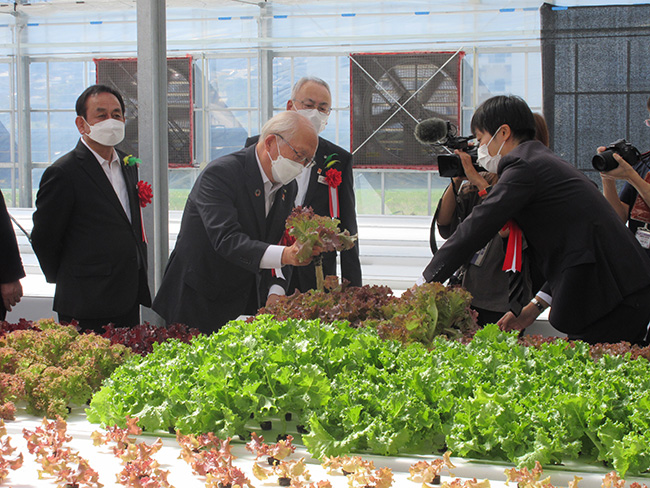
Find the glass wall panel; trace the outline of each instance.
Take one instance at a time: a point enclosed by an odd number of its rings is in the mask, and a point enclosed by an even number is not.
[[[12,117],[12,113],[8,112],[0,112],[0,186],[6,202],[8,206],[14,206],[15,191],[17,180],[17,172],[15,169],[15,153],[14,148],[11,143]]]
[[[427,172],[423,171],[396,173],[391,172],[385,174],[385,198],[384,213],[387,215],[429,215],[428,207],[429,201],[428,195]]]
[[[68,111],[70,112],[54,112],[50,113],[49,120],[50,148],[50,157],[49,161],[53,162],[65,154],[74,149],[80,137],[78,130],[75,124],[76,112]]]
[[[84,76],[84,62],[51,62],[49,65],[49,76],[48,80],[49,92],[49,107],[55,109],[64,109],[74,111],[76,100],[86,87],[86,79]]]
[[[357,213],[359,215],[378,215],[382,214],[382,185],[381,183],[382,177],[381,173],[368,171],[359,170],[355,172],[355,190]]]
[[[46,163],[50,161],[49,156],[50,151],[49,148],[49,123],[48,114],[44,112],[31,112],[31,157],[33,163]]]
[[[37,109],[48,109],[48,79],[47,77],[48,63],[44,62],[32,62],[30,65],[30,78],[29,82],[30,98],[30,106],[32,110]]]
[[[11,78],[12,74],[12,64],[8,63],[0,63],[0,110],[9,110],[12,106],[12,99],[13,95],[12,90],[12,82]]]

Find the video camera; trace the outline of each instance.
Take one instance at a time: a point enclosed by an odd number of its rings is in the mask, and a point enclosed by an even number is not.
[[[476,164],[478,147],[467,144],[474,137],[467,137],[457,136],[457,128],[451,122],[436,118],[426,119],[416,125],[414,134],[416,139],[423,144],[438,146],[443,146],[450,150],[450,154],[442,154],[437,156],[438,167],[440,176],[447,177],[452,177],[465,176],[465,174],[460,157],[452,152],[456,149],[466,152],[470,155],[474,168],[478,171],[485,171],[485,169]]]

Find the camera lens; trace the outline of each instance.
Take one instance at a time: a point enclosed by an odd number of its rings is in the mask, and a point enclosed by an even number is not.
[[[598,172],[609,171],[617,167],[618,167],[618,162],[613,158],[614,151],[608,150],[596,155],[592,159],[592,165]]]

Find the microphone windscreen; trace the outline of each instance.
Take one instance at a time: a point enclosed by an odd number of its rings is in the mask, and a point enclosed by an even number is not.
[[[420,142],[424,144],[431,144],[436,143],[446,138],[448,134],[448,126],[446,121],[438,118],[429,118],[418,123],[415,128],[414,133],[415,138]]]

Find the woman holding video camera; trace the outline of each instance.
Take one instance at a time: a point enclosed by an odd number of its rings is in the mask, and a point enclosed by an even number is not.
[[[460,284],[472,294],[472,307],[478,314],[477,321],[479,326],[497,322],[509,309],[509,277],[502,269],[505,256],[501,237],[497,234],[482,248],[473,255],[455,274],[450,282]],[[435,231],[436,226],[441,237],[446,240],[455,232],[459,224],[469,216],[475,206],[479,205],[487,194],[486,190],[498,180],[496,173],[477,172],[472,165],[462,160],[466,176],[453,177],[439,202],[432,224],[430,242],[434,255],[437,250]]]
[[[527,250],[524,243],[524,257],[522,261],[522,270],[513,274],[503,270],[506,254],[504,246],[508,231],[501,231],[459,269],[450,280],[450,284],[459,283],[473,295],[471,308],[478,313],[477,324],[481,327],[489,323],[496,323],[507,312],[511,310],[518,315],[522,307],[532,298],[532,288],[539,279],[526,256]],[[485,171],[477,172],[473,165],[462,158],[463,176],[453,177],[438,204],[432,223],[430,235],[430,243],[433,254],[437,251],[435,227],[443,239],[448,239],[455,231],[457,227],[471,212],[473,208],[481,203],[487,194],[487,189],[496,183],[499,177],[495,174]],[[546,122],[542,115],[535,113],[536,139],[548,147],[549,137]]]
[[[524,308],[517,318],[509,311],[499,322],[503,328],[521,330],[530,325],[544,308],[552,303],[549,319],[552,325],[572,338],[593,343],[627,341],[643,345],[650,320],[650,259],[594,185],[585,175],[557,156],[541,142],[535,140],[535,121],[529,107],[521,98],[513,96],[497,96],[486,100],[477,110],[472,119],[471,128],[479,143],[478,164],[499,175],[498,182],[486,190],[487,194],[482,203],[476,207],[435,255],[423,273],[424,280],[444,282],[461,265],[490,240],[509,220],[513,220],[526,236],[530,257],[547,281],[542,288],[547,294],[547,300],[535,299]],[[458,151],[460,159],[469,159],[469,155]]]

